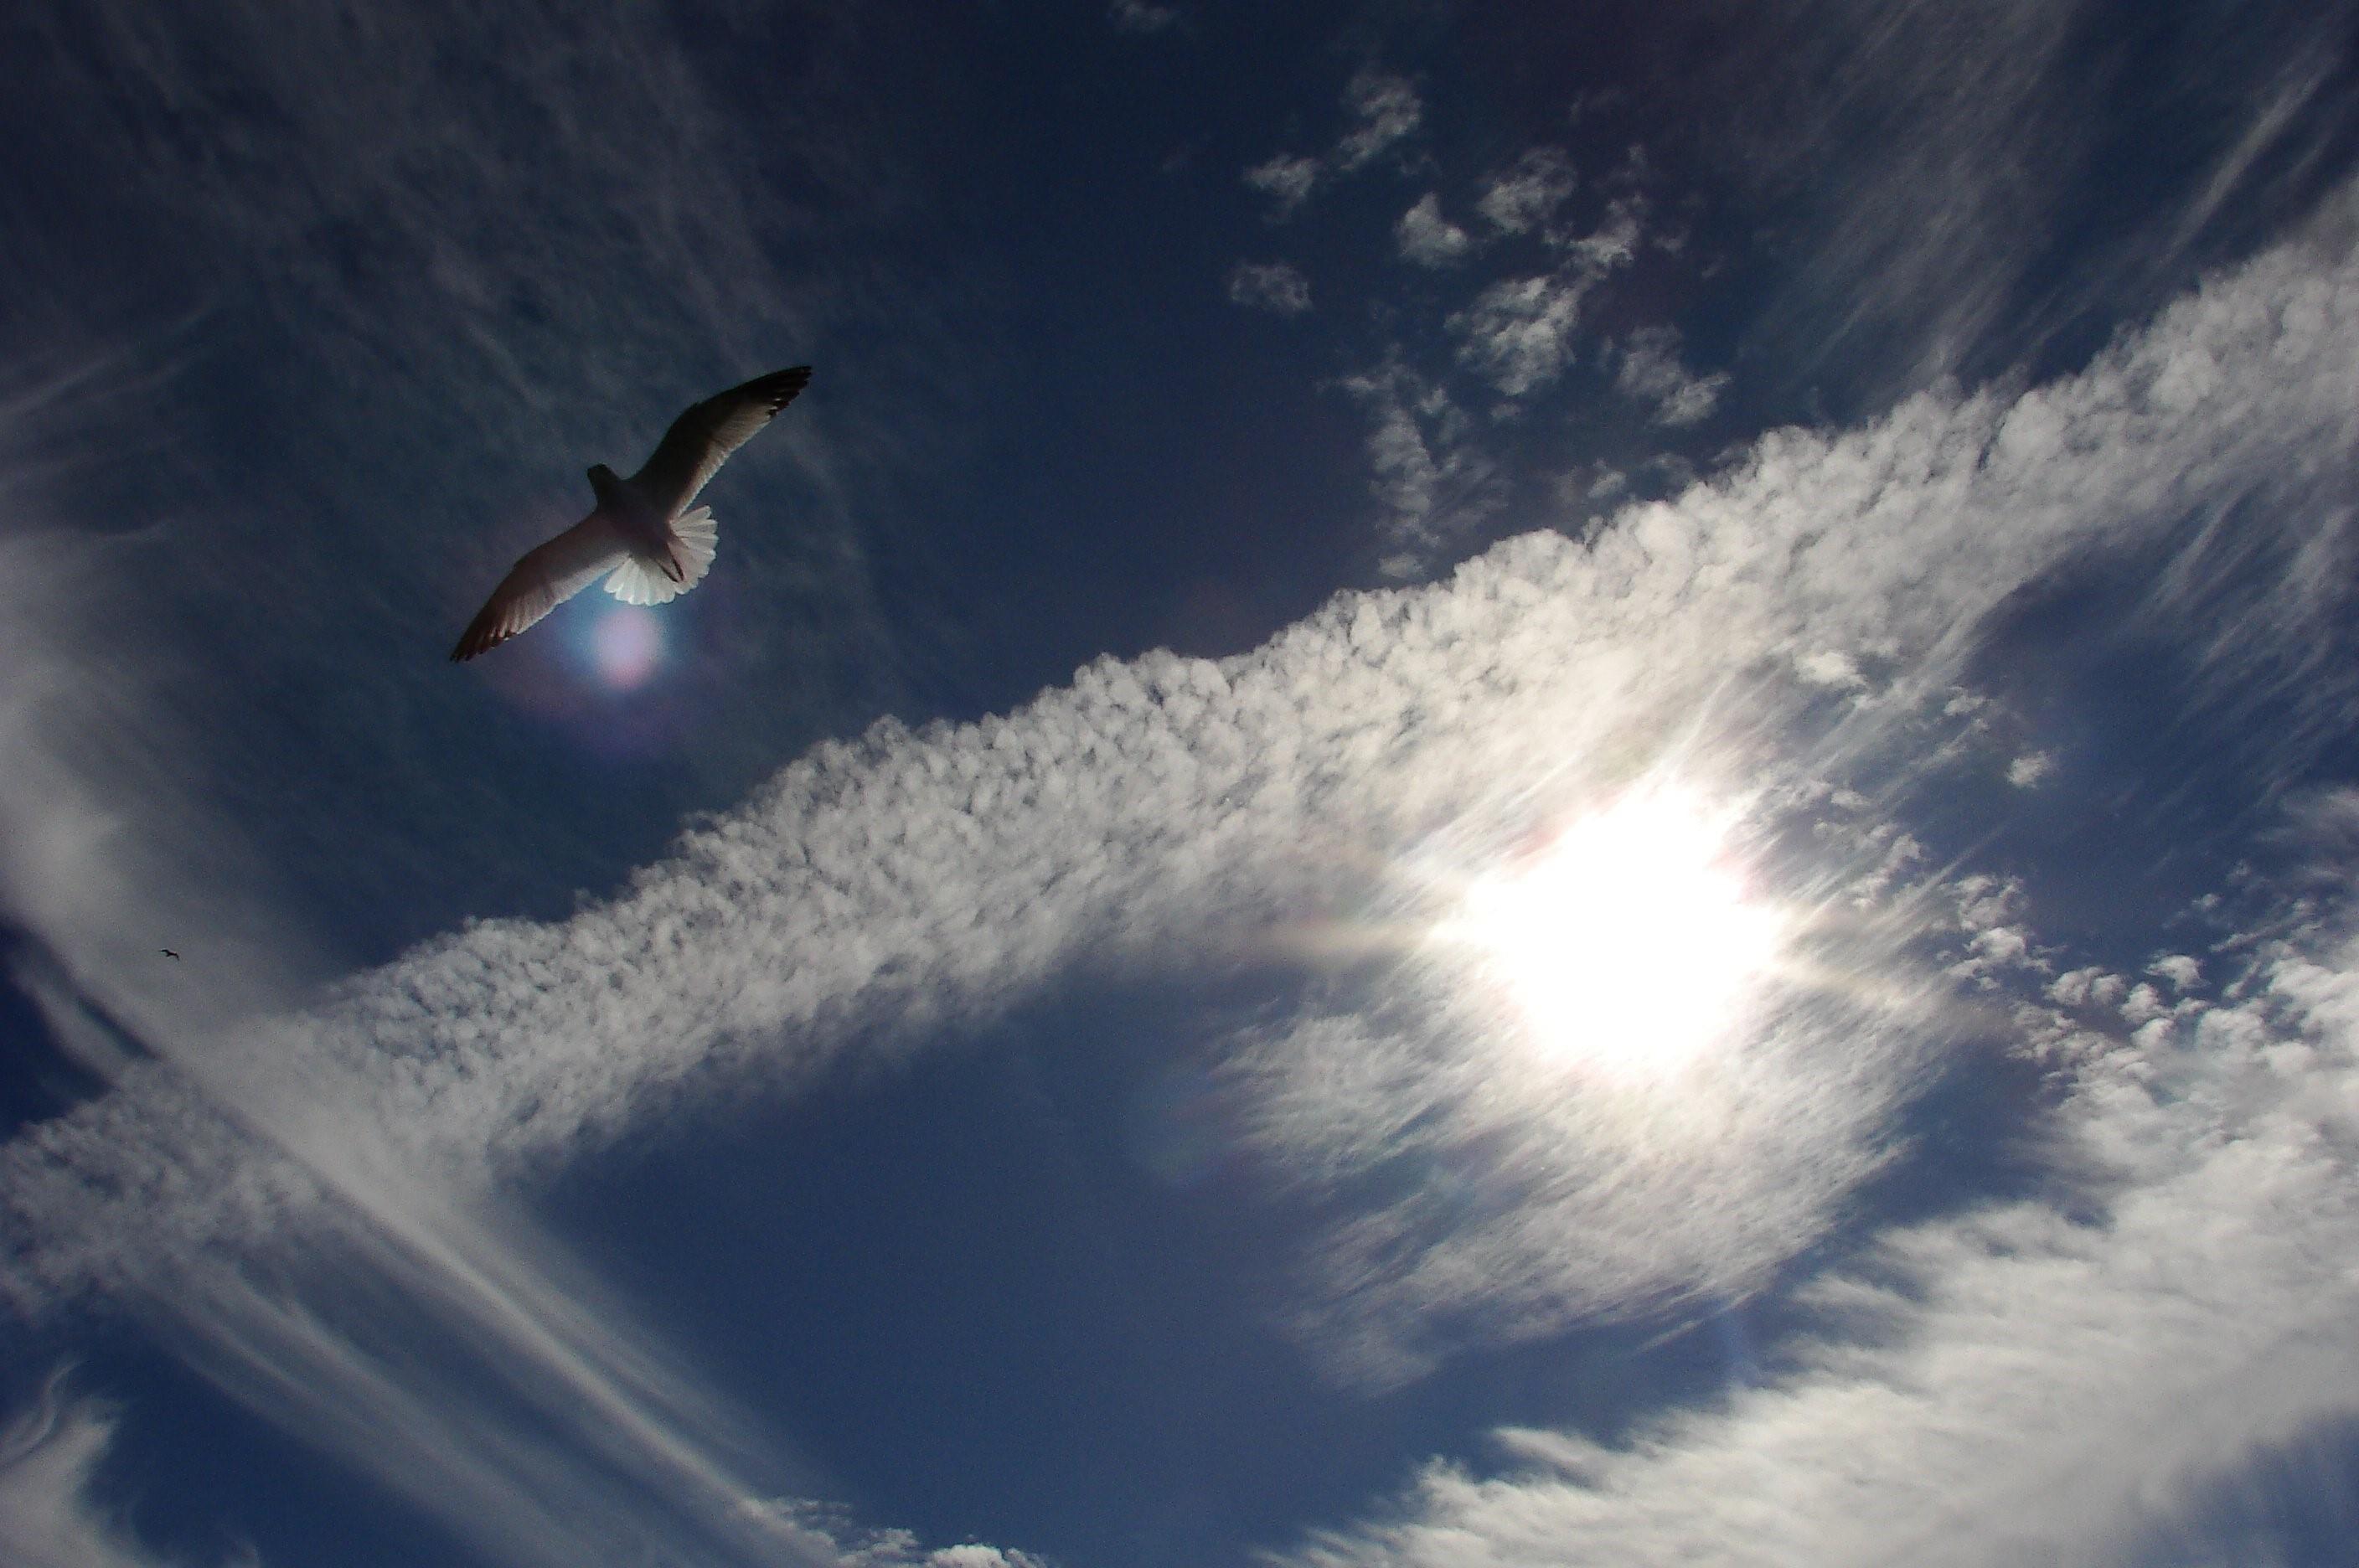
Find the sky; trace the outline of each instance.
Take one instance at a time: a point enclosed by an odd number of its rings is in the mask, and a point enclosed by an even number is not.
[[[34,4],[0,16],[0,1558],[38,1568],[666,1564],[877,1568],[1501,1568],[1527,1564],[2344,1564],[2359,1519],[2359,0],[1604,0],[1593,5],[1071,3]],[[444,654],[516,555],[589,510],[588,464],[633,470],[688,402],[797,363],[811,387],[710,485],[720,557],[695,593],[650,609],[592,590],[473,663]]]

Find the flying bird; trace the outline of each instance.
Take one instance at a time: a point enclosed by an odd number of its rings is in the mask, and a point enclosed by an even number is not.
[[[179,960],[181,956],[179,953],[168,948],[163,948],[158,950],[161,955],[176,961]]]
[[[756,434],[807,386],[812,371],[807,365],[770,373],[693,405],[675,419],[645,465],[625,480],[602,463],[587,470],[597,505],[584,519],[522,556],[459,638],[450,659],[465,661],[519,634],[602,576],[607,591],[626,604],[660,604],[693,588],[705,576],[715,553],[717,525],[708,506],[687,507],[728,456]]]

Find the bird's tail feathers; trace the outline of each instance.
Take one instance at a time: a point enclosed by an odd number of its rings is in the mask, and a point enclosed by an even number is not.
[[[650,561],[633,553],[605,579],[605,590],[625,604],[650,604],[666,603],[694,587],[708,572],[717,550],[717,526],[708,506],[699,506],[673,520],[670,526],[671,556],[680,572],[676,581],[667,572],[668,562]]]

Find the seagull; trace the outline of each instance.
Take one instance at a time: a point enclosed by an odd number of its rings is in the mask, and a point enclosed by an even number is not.
[[[163,948],[158,950],[161,955],[176,961],[179,960],[181,956],[179,953],[168,948]]]
[[[812,371],[805,365],[770,373],[695,404],[675,419],[643,468],[625,480],[602,463],[587,470],[597,505],[584,519],[522,556],[466,628],[450,657],[454,661],[467,660],[522,632],[602,576],[607,592],[628,604],[663,604],[694,587],[705,576],[715,553],[717,525],[707,506],[685,510],[725,460],[760,430],[807,386]]]

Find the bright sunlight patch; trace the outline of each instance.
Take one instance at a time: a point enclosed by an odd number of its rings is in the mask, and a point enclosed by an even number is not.
[[[1723,825],[1686,792],[1667,789],[1636,792],[1569,825],[1520,863],[1477,880],[1438,934],[1474,949],[1481,967],[1513,1002],[1531,1042],[1545,1057],[1642,1078],[1675,1074],[1733,1028],[1745,994],[1777,950],[1781,922],[1776,911],[1749,900],[1744,878],[1727,861]]]

